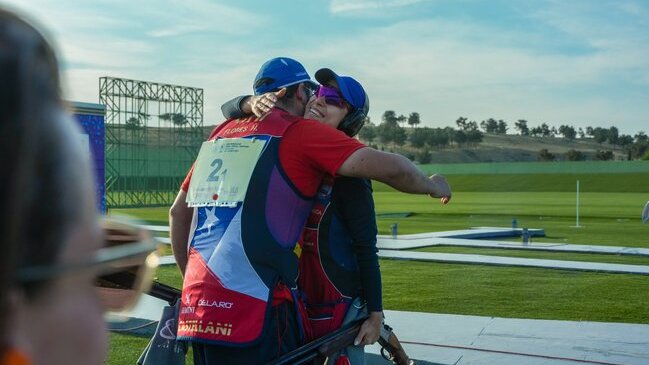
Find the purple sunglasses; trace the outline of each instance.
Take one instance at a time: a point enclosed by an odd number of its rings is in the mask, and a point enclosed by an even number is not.
[[[341,108],[346,108],[346,102],[340,94],[339,91],[334,88],[324,85],[320,85],[314,95],[319,98],[324,96],[325,100],[325,103],[329,105],[335,106]]]

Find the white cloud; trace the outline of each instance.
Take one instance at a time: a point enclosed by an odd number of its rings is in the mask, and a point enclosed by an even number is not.
[[[184,35],[197,32],[204,31],[208,29],[207,27],[202,25],[188,24],[178,24],[173,26],[150,30],[147,34],[153,37],[164,37]]]
[[[230,37],[254,32],[266,24],[266,18],[253,12],[207,0],[187,0],[143,1],[134,6],[132,2],[125,0],[117,0],[103,3],[78,0],[70,0],[57,4],[43,0],[9,0],[10,5],[36,22],[38,27],[50,31],[62,63],[65,95],[66,99],[98,102],[98,77],[111,76],[206,88],[206,100],[224,100],[225,95],[231,97],[249,90],[251,81],[256,69],[245,68],[245,74],[238,74],[236,63],[246,64],[251,50],[233,44],[236,40],[218,45],[220,37]],[[205,104],[210,119],[214,119],[219,108]],[[229,85],[226,93],[222,85]],[[205,39],[214,39],[214,45]]]
[[[634,1],[621,1],[613,3],[614,6],[618,6],[620,10],[632,16],[641,18],[641,19],[646,21],[649,17],[649,12],[642,2]]]
[[[533,125],[545,122],[609,126],[614,121],[624,133],[636,132],[649,122],[637,117],[649,115],[646,99],[649,94],[649,33],[638,30],[647,18],[642,7],[629,3],[612,11],[631,13],[629,24],[614,24],[601,18],[602,14],[573,3],[551,2],[540,12],[525,12],[532,26],[523,29],[499,27],[498,23],[434,19],[409,21],[410,17],[395,17],[402,20],[383,27],[365,28],[338,37],[322,32],[312,35],[308,33],[264,47],[263,42],[249,37],[264,29],[271,29],[282,20],[206,0],[167,0],[133,8],[127,0],[116,0],[102,5],[114,11],[93,7],[80,0],[56,8],[44,0],[22,1],[12,0],[50,28],[59,42],[65,59],[68,97],[76,100],[97,101],[98,77],[113,76],[199,87],[205,89],[205,123],[210,124],[221,121],[220,104],[234,96],[250,92],[252,80],[260,65],[271,56],[286,55],[302,61],[312,75],[319,67],[330,67],[343,74],[352,75],[363,83],[371,99],[371,118],[378,122],[384,110],[392,109],[403,114],[418,111],[426,125],[451,126],[459,115],[480,121],[490,117],[512,121],[523,117]],[[333,15],[390,13],[427,0],[346,1],[332,0],[328,8]],[[621,95],[608,89],[634,86],[644,91]],[[555,30],[552,39],[538,28]],[[114,10],[119,7],[130,10],[121,13]]]
[[[646,79],[649,72],[649,58],[638,56],[645,52],[646,46],[628,44],[626,48],[615,44],[601,45],[597,51],[571,55],[515,46],[524,42],[512,42],[512,34],[481,26],[436,20],[426,20],[414,22],[403,22],[362,33],[357,36],[330,40],[314,49],[302,51],[309,55],[305,59],[319,66],[330,66],[341,73],[351,75],[363,83],[371,99],[371,118],[378,122],[384,110],[392,109],[404,114],[416,111],[422,115],[422,121],[429,125],[442,126],[451,125],[458,116],[462,115],[479,121],[491,117],[513,121],[520,118],[528,119],[531,123],[609,123],[612,115],[621,117],[615,122],[626,123],[623,128],[635,131],[640,130],[641,120],[632,120],[630,111],[647,107],[622,103],[619,98],[602,101],[601,97],[580,95],[579,89],[595,90],[608,87],[609,80],[627,77],[633,72],[640,73]]]
[[[131,39],[126,39],[118,37],[89,37],[81,36],[74,39],[78,42],[69,42],[63,43],[62,51],[63,57],[66,61],[66,68],[103,68],[109,70],[116,70],[134,68],[143,68],[151,66],[156,54],[157,47],[147,42]]]
[[[73,69],[63,71],[63,92],[65,100],[88,102],[93,103],[97,103],[99,99],[99,95],[98,91],[99,87],[99,77],[108,75],[109,71],[106,69]]]
[[[147,10],[146,16],[150,19],[146,24],[154,24],[153,28],[147,31],[148,35],[155,37],[165,37],[182,35],[199,32],[232,35],[250,34],[266,24],[266,18],[253,12],[207,0],[167,0]]]
[[[531,18],[547,24],[550,28],[554,28],[562,32],[562,36],[572,38],[601,52],[615,52],[622,51],[627,52],[633,49],[644,52],[645,56],[649,55],[649,48],[640,46],[649,43],[649,33],[642,31],[649,21],[649,15],[646,10],[631,2],[615,2],[606,6],[593,6],[591,2],[581,3],[553,1],[541,11],[531,14]],[[628,16],[630,12],[635,14]]]
[[[643,128],[633,118],[643,107],[632,100],[626,102],[597,96],[570,95],[572,88],[602,89],[608,87],[609,79],[625,77],[624,70],[649,70],[649,63],[635,52],[644,53],[643,47],[624,48],[614,43],[600,45],[595,51],[572,55],[567,55],[517,46],[524,35],[498,31],[481,26],[436,20],[413,21],[365,31],[353,37],[319,38],[320,42],[293,45],[294,49],[287,48],[259,51],[246,46],[230,44],[225,48],[206,46],[199,41],[190,41],[177,63],[151,67],[138,63],[138,57],[156,56],[156,50],[144,48],[119,62],[119,69],[107,62],[93,70],[72,70],[68,72],[74,90],[86,90],[96,96],[97,77],[108,75],[199,87],[205,90],[205,124],[221,122],[220,104],[238,94],[250,92],[252,80],[260,64],[268,58],[281,54],[293,57],[303,62],[312,75],[319,67],[330,67],[343,74],[352,75],[363,83],[371,99],[371,118],[378,122],[384,110],[392,109],[404,115],[417,110],[427,126],[451,126],[459,115],[479,121],[491,117],[512,121],[525,117],[533,126],[545,122],[555,125],[562,123],[609,126],[614,120],[624,133],[632,133]],[[636,83],[649,80],[648,71],[639,71]],[[86,57],[102,58],[100,50],[85,50],[98,53]],[[126,50],[131,46],[127,43],[120,46]]]
[[[332,0],[330,4],[330,12],[334,14],[357,13],[366,11],[383,10],[390,8],[394,8],[407,6],[431,0],[361,0],[357,1],[353,0]]]

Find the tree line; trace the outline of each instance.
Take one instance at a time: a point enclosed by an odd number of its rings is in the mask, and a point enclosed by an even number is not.
[[[401,148],[408,145],[413,148],[418,156],[413,156],[422,163],[428,163],[427,158],[432,150],[438,150],[448,148],[455,148],[474,147],[481,143],[485,134],[507,134],[510,125],[504,120],[491,118],[478,122],[469,120],[464,117],[459,117],[455,122],[456,128],[450,127],[439,128],[419,127],[421,121],[419,113],[415,112],[410,113],[407,117],[392,110],[388,110],[383,113],[381,123],[377,125],[373,124],[368,118],[364,127],[359,134],[359,138],[370,145],[377,147],[374,143],[379,142],[394,149]],[[557,128],[544,122],[537,126],[529,126],[527,120],[520,119],[515,122],[513,127],[517,134],[522,136],[556,138],[563,138],[570,141],[578,139],[584,140],[589,139],[599,143],[604,148],[604,143],[622,148],[628,159],[649,159],[649,138],[642,130],[633,136],[619,133],[618,128],[613,126],[608,128],[596,127],[576,128],[569,125],[561,125]],[[587,158],[584,153],[576,150],[571,150],[563,157],[567,160],[583,160]],[[604,160],[613,158],[613,151],[601,150],[595,154],[594,158]],[[557,158],[546,149],[539,151],[538,159],[546,161]]]
[[[475,146],[481,142],[484,134],[478,130],[476,122],[467,122],[465,118],[459,118],[457,122],[460,127],[458,130],[451,127],[439,128],[423,127],[419,128],[417,127],[420,123],[420,118],[418,113],[411,113],[409,117],[401,115],[397,116],[394,111],[388,110],[382,115],[382,123],[375,125],[368,119],[363,129],[360,130],[359,138],[364,141],[371,144],[378,140],[385,145],[400,146],[404,146],[408,142],[415,148],[429,147],[435,149],[445,148],[454,145],[459,147],[470,146]],[[410,132],[400,125],[407,121],[410,126]]]

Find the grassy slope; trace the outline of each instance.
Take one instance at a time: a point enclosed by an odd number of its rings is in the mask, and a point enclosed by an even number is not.
[[[610,150],[614,153],[615,159],[625,159],[626,156],[622,148],[605,143],[599,144],[590,139],[578,139],[571,141],[562,138],[521,136],[517,135],[505,135],[485,134],[483,140],[479,145],[472,147],[459,148],[455,146],[444,149],[431,151],[433,161],[440,161],[444,163],[492,162],[537,161],[540,149],[547,149],[556,156],[556,160],[563,160],[567,151],[571,149],[577,150],[585,154],[588,160],[593,160],[596,150]],[[417,150],[413,148],[407,145],[404,150],[413,153]],[[383,149],[390,151],[394,146],[386,145]]]

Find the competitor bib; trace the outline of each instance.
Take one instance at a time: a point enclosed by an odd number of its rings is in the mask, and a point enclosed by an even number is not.
[[[223,138],[212,141],[206,141],[202,145],[197,158],[189,187],[186,201],[189,207],[222,206],[234,206],[243,201],[250,182],[253,171],[265,145],[265,141],[257,139],[231,138]]]

